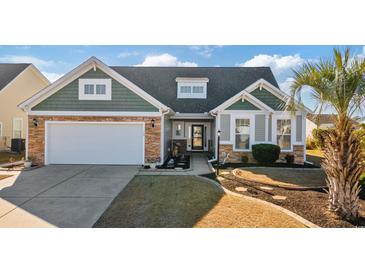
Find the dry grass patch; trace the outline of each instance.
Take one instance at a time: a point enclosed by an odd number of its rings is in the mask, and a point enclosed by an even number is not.
[[[255,168],[245,168],[237,169],[234,171],[237,176],[245,180],[267,185],[278,186],[288,188],[321,188],[326,187],[325,176],[323,170],[319,169],[296,169],[261,167]]]
[[[304,227],[303,225],[288,215],[268,206],[241,198],[225,194],[222,190],[210,182],[195,176],[136,176],[118,196],[114,200],[110,206],[93,227]]]
[[[12,176],[13,175],[0,175],[0,180],[5,179]]]

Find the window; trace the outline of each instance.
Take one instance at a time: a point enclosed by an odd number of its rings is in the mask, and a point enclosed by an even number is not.
[[[190,78],[178,77],[177,79],[176,77],[177,85],[177,98],[186,99],[190,98],[193,99],[206,99],[207,97],[207,84],[210,80],[207,78]]]
[[[191,94],[191,86],[181,86],[180,88],[180,92],[186,94]]]
[[[193,93],[202,93],[200,94],[204,93],[204,87],[202,86],[193,86]]]
[[[250,148],[250,119],[236,119],[235,128],[235,148],[241,150],[249,150]]]
[[[94,85],[89,84],[85,84],[84,87],[84,93],[87,94],[94,94]]]
[[[79,100],[111,100],[111,79],[79,79]]]
[[[278,119],[277,122],[277,143],[283,151],[284,150],[290,150],[291,148],[291,120],[289,119]]]
[[[22,138],[22,132],[23,122],[22,118],[14,118],[13,121],[13,138]]]

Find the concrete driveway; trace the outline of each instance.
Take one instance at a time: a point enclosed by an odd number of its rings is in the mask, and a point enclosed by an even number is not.
[[[91,227],[98,219],[110,204],[114,198],[128,183],[138,171],[137,166],[104,166],[82,165],[51,165],[29,171],[17,172],[12,172],[13,176],[0,181],[0,227]],[[2,171],[1,174],[9,174],[9,172]]]

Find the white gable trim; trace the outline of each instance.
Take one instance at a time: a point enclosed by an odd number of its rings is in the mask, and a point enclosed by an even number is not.
[[[247,98],[249,98],[253,101],[254,101],[261,106],[260,109],[264,109],[271,112],[277,112],[274,110],[258,99],[250,94],[252,91],[257,89],[258,88],[264,88],[275,96],[284,101],[287,102],[290,97],[283,92],[279,89],[274,86],[267,81],[263,79],[260,79],[255,82],[223,103],[214,109],[209,112],[212,113],[216,113],[222,111],[229,106],[244,96]],[[303,105],[296,101],[295,102],[298,106],[300,108],[306,112],[311,112],[310,110]]]
[[[30,98],[20,104],[19,107],[27,111],[31,109],[31,108],[47,98],[61,89],[84,74],[91,69],[95,69],[98,68],[102,71],[107,74],[114,79],[134,92],[141,97],[159,109],[166,110],[170,109],[133,83],[115,71],[99,60],[95,57],[92,57],[62,77],[47,87],[37,93]]]

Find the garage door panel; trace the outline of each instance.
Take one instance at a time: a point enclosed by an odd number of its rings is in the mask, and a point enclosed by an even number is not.
[[[143,124],[120,124],[112,123],[108,124],[78,123],[58,123],[54,124],[50,123],[47,128],[47,163],[50,164],[143,164],[143,141]]]

